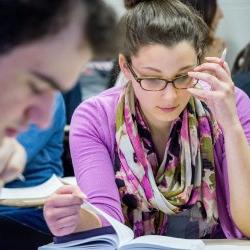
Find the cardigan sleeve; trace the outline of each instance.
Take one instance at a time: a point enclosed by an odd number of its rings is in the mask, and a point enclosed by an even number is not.
[[[78,184],[82,191],[86,194],[89,201],[91,203],[111,216],[123,223],[124,219],[122,213],[121,204],[119,195],[115,180],[113,165],[110,153],[111,144],[112,142],[106,140],[109,129],[109,123],[108,119],[109,115],[105,113],[104,109],[97,106],[96,99],[92,98],[81,104],[76,110],[72,118],[70,129],[70,147],[74,169]],[[106,223],[104,220],[103,222],[104,226]],[[106,134],[103,133],[105,129]]]
[[[223,135],[218,141],[215,146],[215,160],[217,168],[216,179],[217,200],[218,206],[219,217],[223,231],[226,237],[230,239],[235,238],[244,238],[244,236],[237,227],[233,221],[231,214],[230,207],[230,199],[229,188],[228,173],[224,142]],[[250,100],[248,96],[240,89],[236,88],[236,104],[238,116],[240,121],[249,144],[250,146]]]

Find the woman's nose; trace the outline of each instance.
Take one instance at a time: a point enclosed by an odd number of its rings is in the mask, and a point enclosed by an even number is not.
[[[168,83],[165,89],[164,89],[162,94],[165,99],[176,99],[177,97],[177,93],[176,89],[173,84],[174,83],[169,82],[171,83]]]

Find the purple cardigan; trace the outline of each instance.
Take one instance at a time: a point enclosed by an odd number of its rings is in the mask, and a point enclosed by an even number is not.
[[[87,195],[89,201],[93,204],[121,222],[124,222],[119,194],[115,182],[113,165],[114,161],[115,129],[115,118],[117,102],[121,91],[121,87],[110,89],[80,104],[76,110],[71,121],[70,138],[70,147],[74,169],[78,184],[83,192]],[[215,149],[216,155],[215,159],[220,167],[217,171],[217,192],[219,215],[222,228],[227,238],[243,238],[242,233],[238,230],[231,217],[229,203],[229,192],[227,172],[227,166],[225,153],[223,135],[215,145]],[[236,102],[238,114],[242,125],[250,145],[250,100],[244,92],[236,88]]]

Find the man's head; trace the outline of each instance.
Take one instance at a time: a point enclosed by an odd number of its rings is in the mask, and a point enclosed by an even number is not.
[[[114,37],[111,34],[114,29],[115,23],[114,13],[100,0],[52,0],[0,0],[0,21],[2,24],[0,30],[0,139],[5,135],[14,135],[21,130],[25,128],[29,122],[35,123],[41,127],[45,127],[49,124],[51,117],[51,107],[53,103],[53,97],[56,90],[66,91],[72,87],[76,81],[79,73],[88,60],[92,57],[104,56],[112,52],[114,46],[110,45],[109,39]]]

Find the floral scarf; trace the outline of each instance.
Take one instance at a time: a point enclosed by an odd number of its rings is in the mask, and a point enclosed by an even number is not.
[[[186,108],[177,119],[173,122],[170,135],[167,144],[163,161],[160,165],[158,162],[149,128],[143,119],[142,113],[138,102],[135,98],[131,84],[127,84],[122,93],[119,100],[116,113],[116,160],[115,169],[116,183],[118,187],[122,204],[122,208],[126,223],[133,229],[136,237],[148,234],[165,234],[167,227],[167,216],[180,213],[197,205],[201,214],[201,219],[207,223],[212,227],[216,225],[218,217],[217,208],[215,186],[215,167],[213,145],[221,132],[218,126],[207,107],[200,101],[191,97],[189,102]]]

